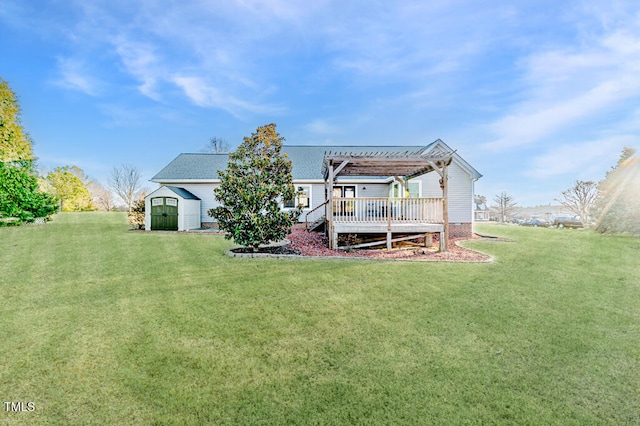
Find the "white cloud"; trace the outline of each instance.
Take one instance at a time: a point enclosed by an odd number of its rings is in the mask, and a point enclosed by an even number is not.
[[[222,109],[237,117],[247,112],[261,114],[279,114],[283,112],[282,108],[266,105],[259,103],[247,102],[228,94],[219,88],[210,84],[199,77],[187,76],[182,76],[178,75],[173,77],[171,81],[183,90],[184,94],[195,104],[202,107],[210,107]]]
[[[573,126],[591,119],[597,120],[598,114],[619,107],[625,108],[625,101],[640,97],[640,34],[620,29],[596,39],[593,43],[588,43],[578,51],[573,47],[539,52],[532,54],[524,64],[526,71],[526,84],[525,99],[489,126],[497,138],[485,145],[486,148],[498,151],[532,144],[543,141],[557,132],[569,129]]]
[[[526,176],[536,179],[544,179],[565,176],[574,176],[578,179],[599,180],[605,177],[602,173],[614,165],[624,146],[631,145],[635,138],[631,136],[618,136],[581,143],[564,144],[551,147],[544,153],[533,158],[531,162],[531,168],[524,173]]]
[[[58,58],[57,63],[61,78],[55,82],[56,84],[62,87],[78,91],[91,96],[97,96],[100,92],[101,83],[91,75],[86,66],[82,61],[71,58]]]
[[[155,51],[155,47],[148,43],[144,43],[130,40],[123,36],[119,36],[113,40],[116,51],[120,58],[126,70],[142,83],[137,87],[142,94],[154,100],[160,100],[160,95],[156,89],[157,80],[161,74],[161,67]]]
[[[525,106],[519,111],[512,115],[504,117],[492,125],[493,130],[501,136],[498,140],[485,144],[486,149],[499,150],[533,144],[550,136],[555,132],[573,124],[578,120],[588,117],[599,111],[606,109],[617,102],[633,96],[640,87],[640,81],[627,78],[622,78],[616,81],[605,81],[585,93],[578,94],[574,98],[545,103],[546,102],[533,103]]]
[[[310,122],[304,126],[306,130],[317,135],[328,135],[335,134],[340,132],[340,128],[330,123],[326,120],[321,119],[317,119]]]

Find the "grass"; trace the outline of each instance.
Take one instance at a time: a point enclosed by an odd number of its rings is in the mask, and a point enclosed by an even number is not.
[[[0,404],[0,424],[374,424],[639,424],[640,416],[640,238],[598,235],[588,230],[563,230],[483,225],[481,232],[502,236],[510,241],[469,241],[467,245],[496,256],[494,264],[417,263],[340,260],[279,260],[227,258],[223,253],[232,243],[213,235],[129,232],[123,214],[60,214],[49,225],[0,228],[0,401],[34,402],[35,411],[9,412]]]

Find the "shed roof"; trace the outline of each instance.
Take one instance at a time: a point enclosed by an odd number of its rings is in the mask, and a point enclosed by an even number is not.
[[[201,199],[189,191],[183,188],[174,186],[166,185],[165,186],[173,192],[180,196],[181,198],[186,199],[197,200],[201,200]]]

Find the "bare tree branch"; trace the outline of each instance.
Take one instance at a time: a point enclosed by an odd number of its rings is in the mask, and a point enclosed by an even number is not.
[[[99,210],[110,211],[114,209],[113,195],[111,191],[97,182],[93,181],[88,184],[88,188],[91,194],[94,203],[95,203]]]
[[[109,178],[109,186],[118,197],[121,198],[126,205],[129,213],[131,210],[141,185],[141,175],[138,169],[133,166],[125,164],[119,167],[114,167]]]
[[[496,205],[491,208],[497,213],[499,217],[499,221],[502,223],[506,222],[509,216],[513,215],[516,209],[517,203],[515,202],[513,197],[505,192],[502,192],[501,194],[494,196],[493,200]]]
[[[216,137],[212,137],[209,142],[201,151],[205,153],[213,153],[217,154],[224,153],[229,153],[231,148],[229,142],[222,138]]]
[[[588,214],[598,195],[597,184],[591,181],[576,181],[572,187],[562,192],[561,198],[555,199],[581,219],[581,221],[585,227],[588,223]]]

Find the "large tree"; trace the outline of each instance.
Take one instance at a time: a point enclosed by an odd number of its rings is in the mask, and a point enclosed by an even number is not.
[[[616,166],[609,171],[603,181],[599,182],[598,187],[599,195],[592,212],[596,222],[596,230],[603,233],[615,233],[626,232],[640,235],[640,159],[636,156],[633,148],[625,147]]]
[[[503,192],[498,195],[494,196],[493,200],[495,204],[492,208],[497,214],[500,222],[503,223],[507,221],[509,217],[513,215],[517,207],[517,203],[512,196],[505,192]]]
[[[578,180],[568,189],[562,192],[560,198],[556,200],[575,215],[579,217],[583,225],[587,226],[589,213],[597,197],[597,187],[595,182],[591,181],[582,181]]]
[[[90,183],[89,179],[80,168],[73,166],[65,166],[56,168],[47,175],[47,180],[51,186],[60,203],[61,210],[66,212],[96,210],[95,206],[92,201],[91,195],[88,189]]]
[[[6,81],[0,78],[0,161],[5,162],[10,162],[26,160],[30,161],[34,160],[32,149],[32,143],[28,134],[24,130],[20,118],[20,107],[17,99]]]
[[[214,191],[216,200],[222,204],[218,207],[209,210],[209,215],[216,219],[220,228],[227,232],[226,237],[245,247],[256,249],[262,244],[283,239],[290,231],[293,222],[299,214],[301,210],[282,211],[282,200],[294,199],[296,195],[291,173],[292,163],[281,153],[283,137],[277,133],[275,124],[269,124],[258,128],[250,137],[245,137],[243,142],[234,153],[229,154],[229,162],[226,171],[218,171],[221,183]]]
[[[32,144],[28,134],[24,131],[20,119],[20,108],[16,97],[6,82],[0,78],[0,218],[16,218],[25,223],[39,217],[46,217],[54,213],[57,208],[55,199],[51,196],[42,192],[39,187],[32,149]]]
[[[121,198],[126,205],[129,212],[131,212],[133,205],[138,197],[141,185],[141,175],[139,170],[133,166],[125,164],[119,167],[114,167],[109,178],[109,186],[118,197]]]

